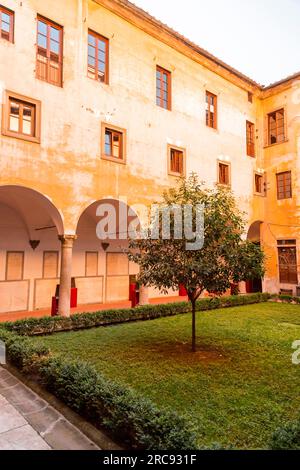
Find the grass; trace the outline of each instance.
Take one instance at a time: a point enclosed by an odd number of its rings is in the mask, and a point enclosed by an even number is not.
[[[161,406],[172,408],[187,416],[195,423],[201,444],[211,446],[215,443],[242,449],[265,448],[273,431],[285,421],[294,418],[300,408],[300,367],[292,364],[292,343],[300,338],[300,306],[271,303],[253,305],[197,314],[198,350],[196,354],[190,353],[191,315],[184,315],[145,322],[67,333],[61,333],[42,338],[52,351],[63,356],[87,361],[107,376],[121,383],[129,385]]]

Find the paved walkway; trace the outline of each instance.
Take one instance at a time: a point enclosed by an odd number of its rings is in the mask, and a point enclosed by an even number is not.
[[[0,366],[0,450],[99,450],[99,448],[71,423],[65,419],[62,415],[5,369]]]
[[[90,313],[103,310],[115,309],[130,308],[132,303],[129,301],[123,301],[116,303],[97,304],[89,305],[82,305],[75,308],[71,309],[71,314],[84,313],[88,312]],[[47,316],[50,316],[51,312],[49,308],[44,310],[26,311],[20,312],[0,313],[0,322],[13,321],[26,318],[39,318]],[[160,304],[176,302],[181,302],[189,300],[187,297],[163,297],[161,298],[150,299],[150,304]]]

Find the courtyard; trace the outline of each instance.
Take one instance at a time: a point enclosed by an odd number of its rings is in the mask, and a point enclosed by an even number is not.
[[[107,377],[132,388],[141,395],[149,398],[161,407],[172,409],[187,417],[197,434],[199,445],[211,448],[217,445],[227,448],[252,449],[262,449],[267,447],[273,431],[287,421],[295,418],[300,408],[299,386],[300,382],[299,366],[292,364],[292,343],[300,338],[300,327],[299,306],[274,303],[264,303],[197,314],[198,353],[190,353],[191,315],[184,315],[143,322],[91,329],[78,332],[60,333],[42,338],[54,354],[67,358],[86,361]]]

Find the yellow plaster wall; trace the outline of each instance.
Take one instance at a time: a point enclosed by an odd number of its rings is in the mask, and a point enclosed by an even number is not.
[[[253,105],[248,102],[246,89],[218,75],[218,68],[214,73],[90,0],[65,0],[61,2],[30,0],[19,1],[5,0],[3,4],[15,11],[15,44],[0,39],[0,82],[2,90],[8,89],[42,101],[41,145],[0,135],[0,185],[14,184],[32,188],[47,196],[62,214],[66,233],[75,233],[80,215],[91,203],[104,198],[126,196],[129,204],[150,203],[158,198],[164,188],[176,181],[167,174],[167,145],[172,144],[187,148],[187,173],[194,171],[209,185],[215,184],[217,177],[217,158],[228,159],[231,164],[233,190],[238,198],[241,208],[247,212],[250,223],[262,219],[262,240],[268,256],[267,278],[271,288],[277,288],[277,257],[275,237],[298,236],[298,229],[290,226],[299,222],[298,188],[300,143],[299,120],[299,93],[296,88],[280,89],[275,93],[255,93]],[[63,89],[35,79],[36,13],[43,15],[64,26],[64,60]],[[87,31],[89,27],[110,39],[110,85],[102,84],[87,78]],[[101,121],[109,121],[114,125],[127,129],[127,165],[121,165],[100,159]],[[287,106],[288,143],[264,149],[264,115],[281,106]],[[167,111],[155,106],[155,72],[157,64],[172,72],[172,111]],[[292,168],[293,174],[294,197],[292,201],[277,202],[275,173]],[[218,131],[207,128],[205,124],[205,90],[218,95]],[[253,195],[253,173],[258,168],[266,169],[268,182],[266,198]],[[256,124],[256,158],[247,157],[245,131],[246,119]],[[279,223],[290,227],[272,226]]]
[[[174,184],[174,178],[167,176],[167,143],[187,147],[187,172],[196,171],[210,186],[216,182],[217,158],[229,157],[232,165],[232,186],[244,209],[249,212],[252,194],[252,173],[257,161],[246,156],[245,120],[255,121],[257,100],[251,105],[247,99],[247,92],[162,43],[92,1],[68,0],[59,3],[48,0],[25,0],[21,2],[8,0],[4,3],[16,12],[15,44],[0,40],[0,78],[4,89],[8,89],[42,101],[42,131],[41,144],[34,144],[4,136],[0,137],[0,184],[18,184],[33,188],[49,197],[64,216],[65,232],[74,233],[80,213],[92,202],[103,197],[129,196],[129,203],[149,203],[160,195],[164,187]],[[36,13],[43,15],[64,26],[64,78],[63,89],[35,79]],[[110,38],[110,85],[101,84],[87,78],[87,31],[88,27]],[[127,129],[127,165],[120,165],[100,159],[100,122],[109,120],[113,124]],[[157,107],[155,103],[155,73],[156,63],[172,71],[172,112]],[[218,94],[218,131],[212,130],[205,126],[205,89]]]

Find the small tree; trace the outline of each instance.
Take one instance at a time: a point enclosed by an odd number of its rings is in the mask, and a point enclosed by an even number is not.
[[[178,186],[167,191],[163,195],[163,201],[158,207],[167,207],[171,209],[170,226],[170,238],[165,240],[162,236],[163,226],[162,217],[159,218],[159,239],[151,239],[151,226],[142,238],[130,241],[128,257],[140,266],[139,282],[146,286],[154,286],[165,292],[169,289],[177,290],[179,285],[185,286],[192,308],[192,351],[196,352],[196,302],[200,295],[205,291],[219,295],[224,294],[230,287],[232,282],[237,283],[241,281],[259,278],[264,275],[264,255],[260,247],[243,239],[245,230],[244,215],[237,207],[235,199],[230,191],[221,187],[210,189],[205,188],[203,183],[199,183],[197,176],[193,174],[187,179],[179,180]],[[204,243],[202,249],[192,250],[187,250],[187,244],[192,241],[185,236],[184,229],[182,239],[177,239],[175,231],[175,218],[171,208],[183,206],[189,205],[192,209],[189,229],[194,231],[197,225],[197,208],[200,204],[204,207]]]

